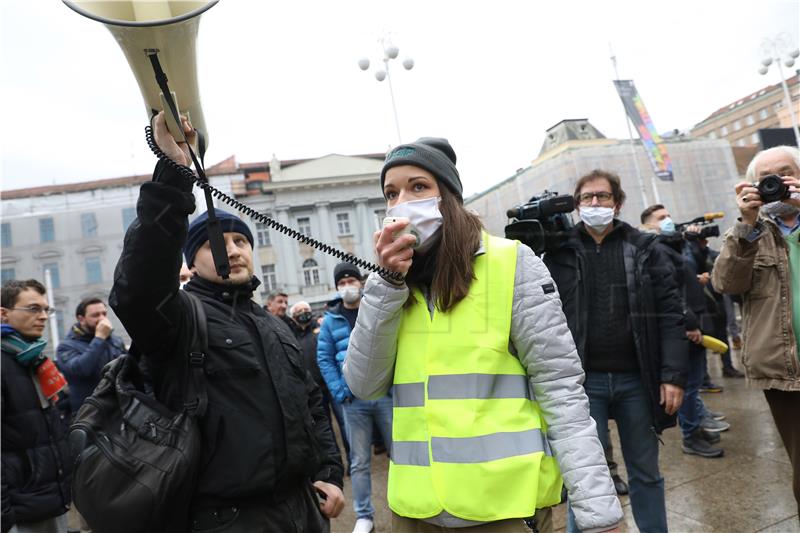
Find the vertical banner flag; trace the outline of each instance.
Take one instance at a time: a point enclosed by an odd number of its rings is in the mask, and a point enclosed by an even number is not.
[[[654,125],[632,80],[613,80],[628,116],[635,126],[644,145],[649,159],[655,173],[659,179],[667,181],[674,181],[671,162],[663,142]]]

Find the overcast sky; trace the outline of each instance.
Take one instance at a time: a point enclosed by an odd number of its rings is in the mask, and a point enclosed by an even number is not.
[[[390,31],[402,59],[410,54],[416,67],[406,72],[398,61],[390,63],[403,141],[423,136],[446,136],[455,148],[466,195],[478,192],[513,174],[537,157],[546,129],[565,118],[587,118],[607,137],[627,137],[624,111],[612,83],[614,73],[609,57],[609,42],[617,58],[620,78],[633,79],[659,132],[690,128],[719,107],[780,79],[774,66],[766,77],[758,74],[761,40],[787,31],[796,47],[800,25],[800,2],[794,0],[617,2],[605,1],[515,1],[469,2],[454,0],[335,2],[222,0],[202,16],[198,40],[199,83],[211,144],[205,158],[208,166],[233,155],[241,162],[318,157],[333,153],[350,155],[381,152],[397,142],[387,83],[374,80],[374,67],[381,55],[377,38]],[[155,162],[144,141],[145,110],[134,79],[117,44],[103,25],[78,15],[57,0],[3,0],[0,4],[2,51],[2,190],[148,173]],[[366,55],[374,65],[367,73],[358,69],[357,60]]]

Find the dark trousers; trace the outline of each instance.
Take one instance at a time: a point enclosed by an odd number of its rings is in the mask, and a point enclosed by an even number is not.
[[[768,403],[774,420],[784,445],[788,453],[792,467],[793,477],[793,491],[800,513],[800,392],[794,390],[793,392],[770,389],[764,391],[765,396]]]
[[[209,533],[330,533],[330,523],[321,513],[318,500],[314,489],[310,483],[281,495],[280,500],[271,499],[262,503],[250,502],[241,505],[231,504],[222,506],[197,508],[193,510],[191,516],[192,532]]]

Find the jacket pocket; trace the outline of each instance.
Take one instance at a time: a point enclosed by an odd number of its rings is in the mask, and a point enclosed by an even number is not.
[[[208,354],[205,364],[205,373],[212,378],[238,377],[260,373],[261,369],[255,350],[255,345],[249,335],[243,332],[232,331],[234,332],[223,332],[209,339]]]
[[[755,258],[753,269],[753,276],[750,290],[748,295],[750,299],[759,299],[777,295],[779,291],[780,282],[778,269],[777,258],[770,255],[760,255]]]

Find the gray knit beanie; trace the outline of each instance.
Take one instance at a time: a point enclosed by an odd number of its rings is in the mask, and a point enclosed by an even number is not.
[[[381,174],[381,189],[383,187],[387,170],[393,167],[403,165],[412,165],[425,169],[435,176],[440,183],[446,185],[463,202],[463,188],[456,165],[456,154],[446,138],[423,137],[412,143],[400,145],[391,150],[387,156]]]

